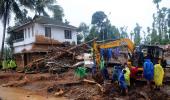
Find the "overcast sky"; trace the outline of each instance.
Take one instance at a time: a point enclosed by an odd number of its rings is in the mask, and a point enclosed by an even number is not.
[[[59,5],[64,9],[65,18],[69,21],[71,25],[78,26],[82,22],[84,22],[90,25],[91,21],[92,14],[97,11],[104,11],[107,16],[108,14],[108,16],[111,21],[112,25],[114,25],[118,27],[124,26],[128,26],[128,31],[134,30],[133,29],[134,27],[136,23],[137,23],[145,29],[147,26],[151,26],[152,22],[152,15],[156,10],[156,5],[153,4],[152,0],[57,0]],[[170,8],[170,0],[162,0],[161,4],[160,2],[160,7],[164,7],[163,6]],[[2,36],[3,28],[1,22],[0,24],[0,41],[2,41]],[[10,25],[13,25],[13,21],[11,21]]]

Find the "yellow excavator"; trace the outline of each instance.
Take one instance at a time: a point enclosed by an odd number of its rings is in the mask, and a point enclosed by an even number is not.
[[[130,68],[135,70],[131,70],[131,74],[133,74],[132,77],[138,80],[142,79],[143,67],[144,59],[147,57],[149,57],[153,63],[153,64],[158,60],[160,62],[162,62],[163,58],[163,53],[164,53],[163,49],[158,46],[144,45],[140,45],[136,47],[135,46],[134,44],[130,39],[126,38],[121,38],[123,39],[111,40],[112,41],[97,42],[95,39],[93,42],[93,54],[95,55],[93,55],[96,65],[96,66],[99,70],[98,66],[99,67],[101,59],[100,50],[103,49],[107,49],[111,48],[122,47],[122,46],[126,48],[127,48],[128,54],[129,56],[127,61],[128,65],[130,62],[131,66],[130,64],[131,67]]]

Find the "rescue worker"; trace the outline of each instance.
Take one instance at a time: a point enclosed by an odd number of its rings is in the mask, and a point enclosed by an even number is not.
[[[104,79],[108,80],[109,78],[109,74],[107,69],[107,65],[106,65],[103,57],[102,56],[100,63],[100,69]]]
[[[154,80],[156,87],[156,89],[160,90],[160,86],[162,86],[163,79],[164,75],[164,71],[161,65],[160,64],[159,62],[158,64],[158,60],[154,66]]]
[[[126,73],[124,75],[125,79],[125,83],[126,82],[128,87],[130,87],[130,70],[126,62],[125,65],[124,63]]]
[[[123,69],[121,73],[120,73],[118,78],[119,84],[121,91],[121,95],[122,93],[123,95],[124,91],[127,96],[128,90],[127,84],[125,80],[125,76],[126,70]]]
[[[147,85],[151,87],[151,81],[153,80],[154,72],[154,68],[153,64],[150,59],[145,59],[144,65],[143,68],[143,73],[144,77],[147,81]]]
[[[131,86],[134,86],[135,87],[136,83],[135,85],[136,81],[135,83],[136,79],[136,74],[138,70],[138,68],[136,67],[132,67],[131,61],[129,60],[127,64],[129,69],[130,69],[130,82]]]
[[[105,67],[102,69],[101,70],[103,77],[105,80],[109,80],[109,73],[107,69],[106,65],[105,63]]]
[[[113,68],[112,78],[112,82],[117,82],[118,80],[119,75],[122,71],[122,69],[121,65],[117,64],[119,65],[115,65]]]

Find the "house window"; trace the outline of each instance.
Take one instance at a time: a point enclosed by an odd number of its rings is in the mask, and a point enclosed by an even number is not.
[[[19,42],[24,40],[24,30],[20,30],[19,32],[14,32],[14,41],[12,42]]]
[[[71,30],[66,30],[64,31],[65,39],[72,39],[72,35]]]
[[[34,37],[34,27],[32,25],[32,37]]]
[[[45,37],[51,37],[51,28],[49,27],[45,27]]]
[[[27,38],[27,31],[28,30],[24,29],[25,33],[24,31],[25,35],[25,38]]]
[[[30,38],[30,28],[28,28],[28,38]]]

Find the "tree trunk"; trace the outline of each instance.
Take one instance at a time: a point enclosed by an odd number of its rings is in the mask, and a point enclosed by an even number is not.
[[[4,26],[2,39],[1,52],[1,58],[3,61],[4,57],[3,55],[4,53],[4,48],[5,36],[6,30],[7,18],[7,12],[4,19],[4,21],[3,25],[4,23],[3,27]]]
[[[159,3],[157,3],[156,6],[157,6],[157,10],[159,10]]]

